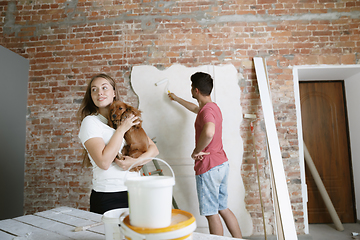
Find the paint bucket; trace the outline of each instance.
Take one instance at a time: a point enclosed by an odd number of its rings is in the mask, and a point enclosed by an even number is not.
[[[126,216],[120,219],[121,225],[120,229],[122,233],[126,240],[141,240],[145,239],[152,240],[192,240],[192,234],[196,228],[196,222],[194,216],[190,213],[182,210],[176,209],[172,209],[172,215],[171,222],[170,226],[163,228],[144,228],[132,226],[130,222],[129,216],[123,215]]]
[[[128,188],[129,204],[129,216],[131,225],[135,227],[150,228],[161,228],[169,226],[171,223],[172,195],[173,191],[173,187],[175,184],[175,176],[173,171],[169,164],[160,159],[152,158],[154,160],[161,161],[169,167],[172,173],[172,177],[166,176],[141,176],[128,178],[128,180],[125,175],[125,184]],[[130,170],[136,162],[129,168]]]
[[[120,209],[116,209],[110,210],[104,213],[102,217],[102,222],[104,223],[105,233],[106,240],[122,240],[124,239],[119,227],[120,221],[120,216],[123,214],[128,214],[128,208],[118,208]]]

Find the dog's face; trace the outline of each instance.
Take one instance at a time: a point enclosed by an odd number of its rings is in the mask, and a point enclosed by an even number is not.
[[[119,101],[115,101],[111,104],[109,114],[109,125],[114,128],[117,128],[123,120],[131,114],[133,114],[140,117],[141,113],[139,110],[123,102]]]
[[[115,101],[111,104],[109,114],[109,121],[110,125],[113,124],[115,128],[120,125],[121,119],[122,114],[126,111],[128,105],[123,102],[119,101]]]

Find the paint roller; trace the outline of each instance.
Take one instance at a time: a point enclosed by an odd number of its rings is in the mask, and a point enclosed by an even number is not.
[[[158,86],[166,82],[166,86],[165,91],[166,89],[166,94],[171,93],[169,89],[169,81],[166,77],[165,79],[159,81],[155,83],[155,86]],[[174,100],[171,96],[169,97],[173,100]]]
[[[167,82],[168,85],[168,79],[166,78],[164,79],[159,81],[155,83],[155,86],[158,86],[166,82]]]

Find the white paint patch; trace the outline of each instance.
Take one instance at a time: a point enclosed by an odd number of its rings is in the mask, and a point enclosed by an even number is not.
[[[251,218],[245,207],[244,199],[245,191],[241,175],[241,168],[243,152],[243,144],[240,132],[240,126],[242,119],[242,109],[240,103],[240,89],[237,71],[233,65],[213,66],[203,66],[191,68],[180,65],[174,65],[164,70],[159,70],[152,66],[134,66],[131,75],[131,84],[139,99],[139,109],[142,110],[143,127],[150,138],[154,138],[160,153],[158,157],[168,162],[174,170],[176,178],[176,184],[174,188],[174,196],[180,209],[190,212],[195,216],[197,223],[197,232],[208,232],[207,220],[199,214],[193,166],[193,161],[190,157],[195,145],[195,135],[194,124],[196,115],[182,107],[178,103],[171,101],[167,95],[168,90],[187,101],[191,101],[197,104],[196,100],[191,97],[191,85],[190,76],[194,73],[200,71],[208,73],[214,78],[214,88],[211,99],[221,108],[223,116],[223,145],[230,162],[230,171],[228,191],[229,192],[228,205],[238,219],[243,235],[248,236],[252,234],[253,227]],[[165,175],[171,174],[163,164]],[[160,81],[168,79],[167,83]],[[230,236],[227,231],[226,235]]]

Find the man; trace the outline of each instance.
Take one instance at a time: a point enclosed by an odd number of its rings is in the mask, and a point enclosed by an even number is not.
[[[229,170],[229,166],[227,157],[223,149],[222,140],[222,116],[221,111],[217,105],[212,101],[210,96],[213,86],[213,80],[209,74],[201,72],[197,72],[191,76],[191,89],[192,97],[197,100],[198,105],[189,102],[177,96],[173,93],[168,94],[171,100],[174,100],[187,109],[197,114],[195,122],[195,139],[196,145],[191,155],[195,162],[194,168],[196,176],[196,184],[200,211],[200,215],[205,216],[208,222],[210,234],[223,235],[223,229],[220,217],[222,217],[231,235],[236,238],[242,238],[241,231],[237,220],[234,214],[227,206],[227,181]]]

